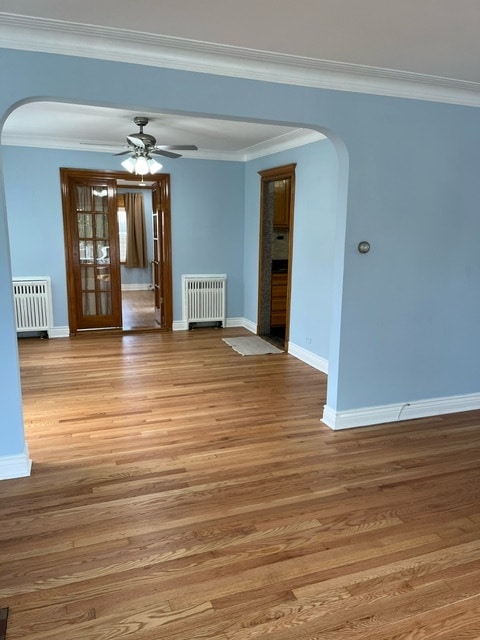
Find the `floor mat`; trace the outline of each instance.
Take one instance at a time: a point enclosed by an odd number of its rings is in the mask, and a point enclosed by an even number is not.
[[[272,354],[285,353],[281,350],[257,336],[248,336],[246,337],[224,338],[222,339],[236,351],[242,355],[253,355]]]

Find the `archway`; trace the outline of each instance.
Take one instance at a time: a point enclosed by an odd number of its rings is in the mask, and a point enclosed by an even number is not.
[[[337,220],[336,224],[337,228],[337,236],[340,240],[336,243],[337,247],[341,249],[341,253],[336,253],[335,262],[340,269],[340,276],[338,274],[334,277],[336,282],[341,281],[341,277],[342,267],[344,238],[341,237],[341,230],[345,228],[345,211],[342,212],[341,202],[343,197],[343,202],[345,205],[346,199],[346,177],[348,173],[345,162],[344,177],[344,191],[342,196],[341,180],[342,172],[339,171],[338,189],[340,206],[337,206]],[[328,358],[330,368],[329,371],[331,378],[331,373],[335,371],[335,364],[333,361],[332,356],[335,352],[334,340],[331,339],[330,342],[332,346],[330,354]],[[18,361],[16,357],[13,359],[14,365],[13,370],[18,372]],[[341,309],[341,291],[336,296],[336,303],[338,303]],[[9,260],[8,267],[9,273],[7,280],[11,280],[11,265]],[[10,335],[13,336],[13,343],[14,345],[15,333],[13,329]],[[2,175],[2,188],[5,183]],[[339,164],[341,167],[342,163],[339,155]],[[334,339],[336,338],[334,330],[332,333]],[[258,208],[254,215],[258,216]],[[257,235],[257,231],[255,228],[255,236]],[[247,238],[248,242],[251,238],[250,236]],[[8,237],[6,234],[7,242],[8,246]],[[334,309],[333,316],[336,313]],[[334,146],[336,143],[334,140]],[[281,124],[286,124],[282,122]]]

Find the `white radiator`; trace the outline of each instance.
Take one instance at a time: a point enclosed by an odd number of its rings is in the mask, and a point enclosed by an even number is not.
[[[17,332],[36,332],[45,331],[50,338],[50,331],[53,327],[53,316],[52,307],[51,284],[50,277],[31,277],[27,278],[13,278],[13,290]]]
[[[183,306],[184,318],[189,328],[191,323],[198,322],[221,322],[222,326],[226,327],[226,274],[219,275],[182,275]]]

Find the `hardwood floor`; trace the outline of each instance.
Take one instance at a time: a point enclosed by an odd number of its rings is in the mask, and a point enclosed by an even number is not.
[[[129,334],[89,334],[70,339],[19,341],[27,439],[33,461],[32,477],[0,482],[0,607],[9,607],[7,640],[250,640],[267,637],[277,640],[460,640],[480,638],[480,412],[475,412],[334,433],[320,422],[326,387],[326,377],[288,354],[242,357],[225,344],[220,337],[248,334],[238,329],[200,329],[188,332]]]

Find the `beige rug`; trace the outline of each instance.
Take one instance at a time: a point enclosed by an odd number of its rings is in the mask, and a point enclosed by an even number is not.
[[[283,351],[267,342],[258,336],[248,336],[244,337],[224,338],[221,339],[236,351],[242,355],[252,355],[275,354],[284,353]]]

